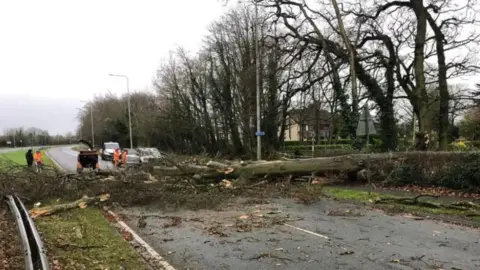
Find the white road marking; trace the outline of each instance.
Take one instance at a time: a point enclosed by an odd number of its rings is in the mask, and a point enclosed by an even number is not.
[[[284,224],[285,226],[301,231],[318,237],[326,239],[330,239],[328,237],[311,231],[301,228],[287,224]]]
[[[108,213],[114,217],[119,225],[126,231],[130,233],[136,241],[144,247],[147,251],[157,262],[163,266],[165,270],[177,270],[171,265],[159,254],[147,243],[137,234],[125,223],[121,220],[118,217],[115,213],[109,210],[108,209]]]

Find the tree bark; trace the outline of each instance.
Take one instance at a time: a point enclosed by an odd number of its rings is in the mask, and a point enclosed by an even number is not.
[[[415,110],[418,118],[418,123],[419,133],[423,135],[429,132],[431,127],[429,123],[427,123],[429,120],[427,116],[428,114],[428,103],[429,99],[426,90],[424,68],[425,57],[424,59],[425,52],[426,32],[427,28],[426,11],[424,7],[423,0],[412,0],[411,2],[413,10],[416,16],[417,22],[416,28],[417,30],[415,38],[414,61],[415,85],[416,83],[415,91],[416,95],[419,99],[418,108]]]
[[[355,172],[364,169],[365,164],[379,162],[402,160],[420,155],[430,156],[433,155],[452,155],[452,152],[400,152],[392,153],[366,154],[360,154],[330,157],[303,159],[293,159],[269,161],[222,163],[212,161],[203,166],[197,165],[187,165],[180,168],[174,167],[166,167],[154,166],[152,176],[167,176],[188,177],[196,179],[208,179],[241,178],[245,179],[275,175],[305,175],[318,174],[332,172]]]
[[[447,69],[445,53],[444,46],[444,36],[441,30],[437,25],[435,21],[425,8],[425,13],[427,20],[435,35],[437,56],[438,68],[438,88],[440,96],[439,113],[439,150],[447,150],[449,140],[448,136],[449,120],[449,101],[450,97],[448,89],[447,78]]]
[[[357,81],[355,67],[355,58],[356,52],[349,39],[347,34],[345,30],[344,24],[341,16],[339,6],[337,0],[331,0],[332,4],[333,5],[338,22],[341,35],[349,55],[349,60],[351,80],[352,94],[352,111],[354,116],[358,115],[358,102]],[[354,124],[358,119],[355,116]]]
[[[85,196],[82,198],[73,202],[62,204],[54,205],[38,208],[32,208],[29,212],[32,218],[37,218],[43,216],[51,215],[56,213],[65,211],[79,207],[80,208],[85,208],[87,205],[89,203],[108,200],[110,196],[109,194],[104,194],[94,197],[89,197]]]

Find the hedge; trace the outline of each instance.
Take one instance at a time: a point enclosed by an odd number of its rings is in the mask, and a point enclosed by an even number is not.
[[[326,149],[352,149],[352,145],[348,144],[336,144],[324,145],[318,144],[316,145],[315,146],[315,150]],[[285,147],[285,151],[295,151],[297,150],[302,151],[307,150],[311,150],[312,146],[313,145],[294,145],[296,146],[291,146]]]
[[[315,143],[318,145],[328,145],[347,144],[352,144],[353,141],[350,139],[340,139],[338,140],[334,140],[330,141],[328,140],[324,140],[316,141]],[[285,141],[284,143],[285,147],[295,146],[302,145],[311,145],[312,142],[310,141]]]
[[[370,164],[370,169],[373,173],[372,178],[375,182],[381,182],[387,186],[394,186],[415,185],[427,187],[435,186],[461,190],[469,192],[480,192],[480,153],[476,152],[431,152],[431,155],[420,154],[417,156],[412,156],[402,161],[390,161],[387,157],[383,163]]]
[[[313,157],[329,157],[345,155],[358,153],[359,152],[353,149],[315,149],[314,154],[313,152]],[[297,151],[297,155],[302,156],[308,156],[308,157],[312,156],[312,150],[306,151],[307,150]]]

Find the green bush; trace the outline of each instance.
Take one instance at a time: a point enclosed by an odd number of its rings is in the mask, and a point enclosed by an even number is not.
[[[340,139],[336,140],[332,140],[330,143],[329,140],[324,140],[316,141],[315,143],[318,145],[328,145],[347,144],[352,144],[352,140],[350,139]],[[295,146],[302,145],[311,145],[312,142],[310,141],[302,141],[304,142],[298,141],[285,141],[284,143],[285,147]]]
[[[328,149],[352,149],[352,146],[349,144],[339,144],[321,145],[317,144],[316,146],[315,144],[315,150]],[[300,150],[301,151],[310,150],[312,149],[312,145],[297,145],[295,146],[291,146],[285,147],[285,151],[289,152],[290,151]]]
[[[433,152],[431,156],[420,155],[415,158],[411,158],[393,166],[389,169],[383,169],[383,171],[390,171],[390,174],[384,183],[388,186],[416,185],[426,187],[431,186],[442,187],[473,192],[480,192],[480,154],[476,153],[458,152],[452,152],[449,154],[437,154]],[[381,170],[377,167],[371,171],[377,173]],[[377,175],[376,180],[381,181],[382,176]]]
[[[466,141],[464,142],[468,149],[479,149],[480,147],[480,141]]]

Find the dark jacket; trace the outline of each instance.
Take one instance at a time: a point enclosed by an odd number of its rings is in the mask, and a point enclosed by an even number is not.
[[[26,157],[27,165],[27,166],[31,167],[29,166],[32,166],[33,162],[33,154],[31,149],[29,149],[26,154],[25,157]]]

